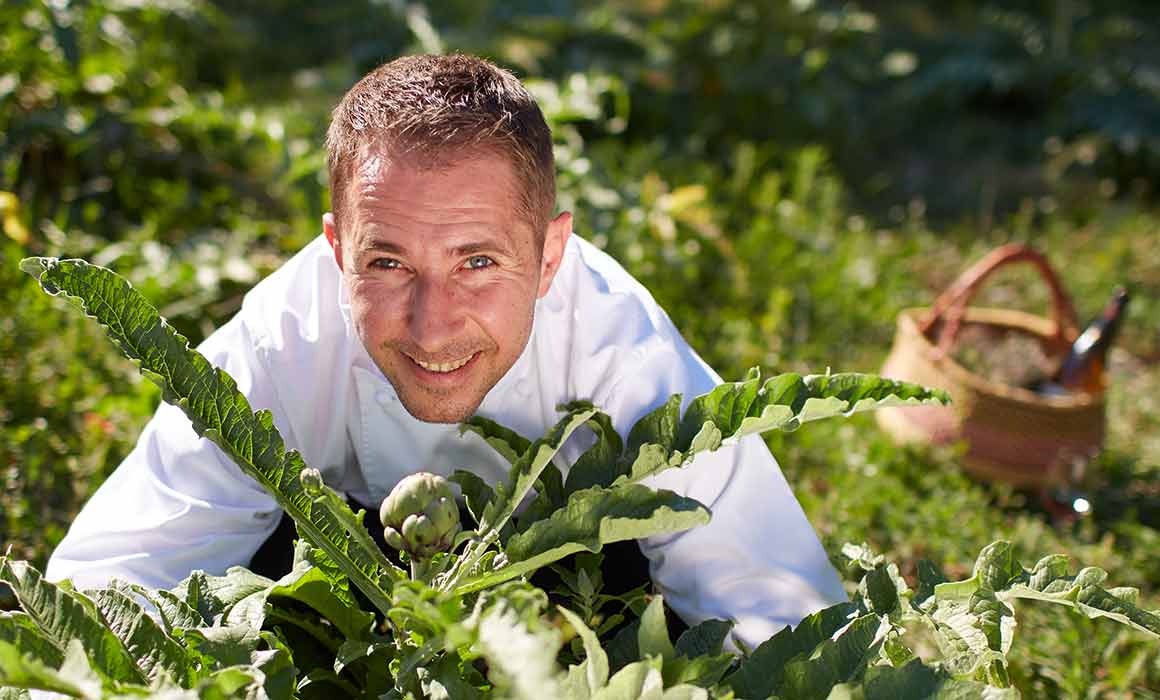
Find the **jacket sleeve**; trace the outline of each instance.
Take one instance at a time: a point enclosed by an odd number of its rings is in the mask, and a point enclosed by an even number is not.
[[[761,437],[752,435],[731,446],[699,455],[689,466],[660,473],[645,482],[652,487],[668,489],[693,498],[708,507],[712,516],[709,524],[680,533],[652,537],[640,541],[641,549],[650,561],[651,576],[669,605],[690,625],[711,618],[734,620],[733,636],[752,649],[786,625],[794,625],[807,615],[848,598],[817,536]],[[634,422],[677,392],[684,394],[684,408],[693,397],[711,389],[721,380],[680,341],[649,353],[644,362],[621,376],[632,376],[612,386],[601,405],[607,406],[618,429],[625,435]]]
[[[220,575],[231,565],[246,564],[279,522],[280,510],[273,499],[212,442],[196,436],[190,422],[177,407],[163,402],[145,428],[134,449],[88,501],[49,560],[46,575],[50,580],[71,579],[79,589],[103,585],[114,577],[156,588],[171,588],[196,568]],[[210,362],[229,371],[254,408],[274,409],[275,422],[281,430],[285,425],[253,341],[239,317],[217,330],[199,349]]]

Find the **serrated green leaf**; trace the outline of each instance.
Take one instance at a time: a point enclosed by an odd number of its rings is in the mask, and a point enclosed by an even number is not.
[[[978,626],[986,636],[990,648],[1005,654],[1009,651],[1013,633],[1014,617],[1013,611],[999,600],[993,591],[985,587],[981,587],[973,594],[969,604],[970,613],[978,617]]]
[[[974,569],[974,577],[978,578],[980,585],[995,591],[1003,590],[1012,582],[1024,575],[1023,568],[1015,557],[1014,550],[1011,544],[1005,541],[997,541],[984,548],[977,559]]]
[[[662,673],[667,686],[688,685],[709,688],[716,686],[724,675],[735,663],[736,658],[732,653],[722,653],[691,657],[680,656],[665,665]]]
[[[65,649],[72,639],[82,640],[90,659],[98,672],[113,680],[139,684],[145,681],[142,669],[138,667],[122,643],[108,627],[93,603],[81,594],[43,580],[39,572],[25,562],[15,562],[0,556],[0,579],[10,585],[22,608],[45,635],[60,649]]]
[[[100,682],[81,685],[30,655],[23,655],[20,648],[11,642],[0,641],[0,686],[7,686],[54,692],[69,695],[74,698],[99,698],[101,690]]]
[[[664,403],[637,421],[630,430],[626,443],[625,460],[630,464],[635,461],[638,453],[643,445],[650,444],[658,445],[666,455],[673,450],[676,442],[678,427],[680,423],[680,408],[682,400],[682,394],[674,394]]]
[[[1036,564],[1033,569],[1028,583],[1029,587],[1037,591],[1042,591],[1054,581],[1067,576],[1069,571],[1069,559],[1066,555],[1056,554],[1041,558]]]
[[[612,485],[637,482],[647,477],[678,465],[683,455],[678,452],[670,452],[660,445],[654,444],[647,444],[640,446],[630,465],[626,468],[617,470],[622,472]]]
[[[124,583],[88,592],[89,596],[107,623],[109,628],[120,640],[150,681],[157,681],[166,675],[183,687],[190,687],[198,676],[200,657],[179,644],[163,630],[138,602],[131,597],[132,590]]]
[[[842,603],[822,610],[807,617],[794,628],[786,627],[758,646],[750,656],[742,662],[738,670],[725,679],[725,683],[741,698],[766,698],[773,694],[782,682],[785,665],[791,658],[811,652],[823,641],[828,639],[840,629],[851,623],[858,611],[858,607],[850,603]]]
[[[1057,592],[1037,591],[1027,586],[1016,585],[1001,594],[1006,599],[1016,599],[1037,600],[1075,608],[1089,618],[1106,618],[1148,634],[1153,637],[1160,638],[1160,615],[1141,609],[1125,598],[1116,596],[1098,586],[1085,586],[1077,584],[1074,580],[1057,579],[1056,583],[1065,586]]]
[[[216,660],[221,667],[248,665],[252,655],[261,640],[260,631],[248,625],[206,627],[181,631],[180,641],[186,646]]]
[[[142,586],[133,585],[132,590],[147,600],[158,612],[162,625],[167,633],[171,633],[175,628],[186,629],[191,629],[210,624],[210,620],[204,619],[197,610],[190,606],[182,599],[170,591],[149,589]]]
[[[305,562],[319,571],[329,584],[331,593],[343,604],[352,607],[359,607],[358,603],[351,591],[349,578],[337,564],[320,549],[311,545],[305,540],[296,540],[295,546],[294,567],[300,562]]]
[[[661,533],[682,531],[709,522],[709,512],[696,501],[665,490],[655,491],[639,484],[627,484],[607,489],[596,487],[572,494],[564,508],[558,510],[549,518],[536,522],[524,532],[513,535],[505,548],[510,564],[485,574],[464,580],[455,590],[458,595],[474,591],[530,572],[579,551],[599,552],[605,544],[631,539],[637,539]]]
[[[898,668],[887,666],[873,666],[868,670],[862,686],[865,700],[1018,700],[1019,694],[1013,689],[1004,689],[969,680],[952,679],[940,669],[924,666],[920,660],[915,659]]]
[[[354,600],[348,603],[337,596],[327,573],[321,569],[313,567],[306,569],[295,581],[288,583],[280,582],[269,590],[269,598],[283,597],[293,599],[308,605],[331,623],[349,640],[369,640],[370,632],[375,620],[374,615],[361,609]]]
[[[189,607],[195,609],[200,616],[210,623],[222,618],[236,605],[254,593],[265,591],[274,585],[274,581],[239,566],[229,568],[224,576],[213,576],[200,571],[193,572],[171,591],[172,595]]]
[[[694,398],[685,411],[678,428],[674,448],[685,452],[696,443],[700,443],[702,449],[715,449],[723,436],[729,434],[750,414],[750,410],[761,388],[760,372],[753,368],[744,381],[723,383],[707,393]]]
[[[252,668],[262,674],[262,687],[269,700],[291,700],[294,694],[298,672],[294,663],[291,650],[278,636],[270,632],[262,632],[260,636],[266,649],[253,652],[251,659]]]
[[[0,640],[15,645],[24,654],[39,662],[52,668],[58,668],[64,659],[62,647],[43,633],[32,619],[25,613],[17,611],[0,612]]]
[[[948,582],[946,575],[929,560],[919,560],[917,567],[917,571],[919,584],[913,599],[914,604],[921,605],[934,595],[937,586]]]
[[[676,532],[707,523],[710,513],[697,501],[666,490],[655,491],[641,485],[627,484],[611,488],[596,487],[577,492],[570,497],[565,507],[555,512],[551,518],[535,523],[528,531],[513,536],[508,544],[507,553],[510,560],[517,562],[537,557],[550,550],[572,544],[596,553],[603,544],[630,539],[637,539],[664,532]]]
[[[0,641],[0,685],[4,686],[51,691],[73,697],[86,698],[101,698],[101,682],[93,676],[84,676],[68,669],[57,670],[28,655],[24,655],[16,645],[6,641]],[[85,657],[79,640],[73,640],[69,649],[71,656]]]
[[[344,502],[337,507],[327,499],[320,503],[308,495],[299,477],[306,466],[297,451],[287,450],[268,410],[255,413],[231,377],[194,350],[127,281],[111,271],[81,261],[31,257],[20,264],[49,294],[62,294],[105,327],[110,337],[126,356],[139,363],[142,373],[161,387],[163,398],[183,409],[198,434],[214,442],[277,500],[278,504],[293,518],[301,534],[328,554],[380,610],[387,611],[391,583],[406,576],[387,561],[378,548],[366,548],[356,534],[364,530]]]
[[[801,654],[785,664],[783,681],[776,691],[781,696],[804,700],[824,700],[834,685],[852,680],[865,672],[892,628],[889,621],[876,615],[866,615],[857,619],[833,638],[822,641],[817,650],[810,654]]]
[[[791,373],[774,376],[761,383],[760,372],[754,367],[744,381],[721,384],[706,394],[694,398],[683,416],[678,419],[679,395],[638,422],[631,431],[621,470],[625,480],[635,481],[668,468],[689,464],[698,453],[732,444],[749,435],[775,430],[793,430],[806,422],[886,407],[950,402],[947,392],[868,374],[852,373],[803,376]],[[661,446],[646,454],[645,447],[650,444]]]

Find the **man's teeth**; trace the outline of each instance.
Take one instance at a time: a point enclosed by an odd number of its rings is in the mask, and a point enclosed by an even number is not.
[[[444,373],[453,371],[463,366],[472,359],[474,355],[470,355],[462,359],[449,363],[429,363],[413,358],[416,364],[429,371]]]

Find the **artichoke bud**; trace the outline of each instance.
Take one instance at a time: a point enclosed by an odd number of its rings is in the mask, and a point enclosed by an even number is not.
[[[427,559],[437,553],[448,550],[460,528],[459,513],[449,482],[441,477],[427,473],[419,473],[408,476],[399,482],[384,501],[380,510],[380,518],[384,526],[384,536],[390,546],[406,551],[417,559]]]

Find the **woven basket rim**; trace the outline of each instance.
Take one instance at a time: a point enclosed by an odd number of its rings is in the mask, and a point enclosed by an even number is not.
[[[1095,393],[1074,393],[1058,396],[1045,396],[1026,388],[1015,386],[992,380],[970,371],[957,362],[948,354],[939,359],[940,369],[952,380],[979,393],[1032,408],[1062,410],[1076,410],[1102,408],[1105,403],[1105,392]],[[1055,321],[1020,310],[980,307],[966,307],[963,318],[964,322],[995,326],[1018,330],[1044,338],[1054,335]],[[925,356],[932,360],[936,349],[935,344],[918,329],[919,323],[930,311],[930,307],[910,307],[900,311],[897,316],[898,332],[917,339]]]

